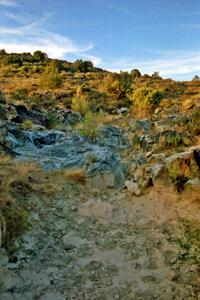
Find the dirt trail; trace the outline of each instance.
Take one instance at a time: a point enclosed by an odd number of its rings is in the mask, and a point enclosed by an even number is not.
[[[1,252],[0,287],[0,300],[61,300],[68,299],[85,300],[110,300],[114,299],[133,300],[141,300],[200,299],[200,292],[199,269],[195,266],[188,266],[185,261],[178,262],[183,250],[177,241],[182,239],[183,233],[178,208],[178,196],[174,194],[167,188],[161,193],[153,189],[148,191],[144,196],[135,197],[124,191],[119,192],[109,191],[103,195],[89,193],[84,186],[60,183],[63,190],[53,199],[42,199],[33,195],[27,199],[29,205],[32,209],[32,227],[22,239],[18,241],[19,248],[10,258],[8,263],[6,253]]]

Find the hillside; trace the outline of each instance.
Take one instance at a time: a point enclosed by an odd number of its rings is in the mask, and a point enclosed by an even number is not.
[[[171,79],[162,79],[157,72],[150,76],[134,69],[130,72],[113,73],[94,67],[90,61],[77,60],[73,63],[48,58],[43,52],[37,51],[32,55],[28,53],[18,54],[9,54],[1,49],[0,54],[0,245],[0,298],[5,299],[34,300],[97,299],[101,300],[120,299],[124,300],[149,299],[199,299],[200,295],[200,222],[200,105],[200,81],[197,77],[190,81],[178,82]]]

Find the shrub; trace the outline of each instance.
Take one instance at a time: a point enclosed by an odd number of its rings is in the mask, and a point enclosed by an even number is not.
[[[76,95],[72,100],[72,108],[74,111],[78,111],[80,114],[84,116],[88,111],[89,109],[89,104],[87,99],[86,96],[82,95],[81,93],[81,89],[80,87],[77,91]]]
[[[188,131],[194,135],[199,135],[200,133],[200,108],[196,108],[198,109],[195,109],[191,115],[186,117],[183,121],[185,123],[188,130]]]
[[[168,174],[171,181],[175,186],[177,190],[177,192],[182,192],[184,188],[185,183],[187,182],[188,178],[183,170],[180,165],[180,162],[178,161],[174,161],[173,164],[172,162],[168,168]]]
[[[58,189],[56,185],[51,182],[46,173],[44,173],[38,166],[28,163],[15,161],[5,156],[0,156],[0,230],[2,234],[2,237],[0,237],[0,248],[2,244],[10,249],[11,244],[14,238],[21,234],[28,229],[29,225],[28,214],[27,209],[30,203],[29,202],[30,193],[35,193],[44,194],[48,196],[58,194]]]
[[[28,92],[27,89],[17,89],[15,92],[15,93],[13,97],[15,100],[24,101],[26,101],[28,96]]]
[[[140,109],[151,108],[157,105],[161,102],[162,97],[162,93],[158,90],[148,87],[139,87],[141,88],[136,89],[133,94],[133,100],[136,107]]]
[[[4,94],[1,90],[0,93],[0,103],[5,104],[6,104],[6,99]]]
[[[30,130],[32,128],[33,124],[31,120],[29,119],[25,119],[27,120],[24,120],[22,125],[24,130]]]
[[[87,72],[92,71],[94,67],[92,62],[90,61],[84,61],[80,59],[78,60],[76,60],[73,64],[73,65],[75,72]]]
[[[85,169],[81,168],[79,169],[63,170],[57,170],[52,172],[52,175],[59,176],[60,176],[68,181],[72,181],[73,182],[85,184],[86,182],[86,174]]]
[[[175,148],[179,146],[184,144],[183,137],[181,134],[175,131],[171,131],[161,134],[161,135],[159,139],[159,145],[162,149],[166,149]]]
[[[83,122],[78,125],[78,129],[81,135],[82,135],[91,139],[95,139],[99,134],[99,126],[97,120],[97,115],[92,113],[93,112],[88,112],[85,116]]]
[[[59,72],[60,72],[60,64],[58,60],[52,60],[49,66],[47,66],[45,72],[42,74],[41,79],[41,86],[44,88],[50,88],[52,89],[60,87],[62,84],[62,79]]]

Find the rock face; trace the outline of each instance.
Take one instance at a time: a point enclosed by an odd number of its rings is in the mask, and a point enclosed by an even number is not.
[[[22,124],[24,121],[29,120],[34,124],[42,126],[47,127],[51,124],[51,119],[48,114],[43,112],[44,111],[36,110],[32,110],[23,105],[6,104],[2,102],[4,100],[1,100],[1,94],[0,96],[0,119],[2,120],[6,120],[11,121],[18,124]],[[72,111],[73,110],[63,110],[65,109],[61,110],[51,111],[55,114],[55,118],[59,121],[63,123],[71,126],[74,125],[79,122],[83,119],[80,113]]]
[[[121,188],[124,184],[126,169],[122,162],[118,153],[120,149],[126,148],[128,144],[121,130],[111,126],[107,128],[102,128],[102,133],[98,139],[93,143],[86,138],[80,136],[77,132],[73,131],[66,133],[56,130],[45,130],[39,131],[23,130],[22,126],[11,122],[1,122],[1,132],[0,143],[3,149],[8,153],[13,155],[17,158],[24,160],[32,161],[41,164],[44,170],[61,169],[67,168],[68,169],[85,168],[88,178],[95,177],[99,183],[103,175],[104,186]]]

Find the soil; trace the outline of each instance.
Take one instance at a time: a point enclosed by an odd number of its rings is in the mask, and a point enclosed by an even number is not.
[[[5,300],[94,300],[141,300],[200,299],[200,291],[199,266],[186,260],[180,260],[185,251],[179,242],[184,239],[183,222],[182,216],[188,217],[187,212],[188,202],[186,198],[181,203],[181,197],[168,187],[152,188],[146,191],[144,195],[137,197],[130,194],[126,190],[118,191],[109,190],[102,195],[94,191],[90,191],[86,186],[79,184],[71,184],[60,180],[58,184],[62,189],[56,196],[48,199],[34,194],[26,198],[27,206],[31,214],[31,226],[28,232],[16,241],[15,247],[8,258],[3,249],[0,255],[1,266],[0,273],[0,299]],[[195,211],[196,215],[199,208],[195,201]],[[190,215],[192,207],[188,212]]]

